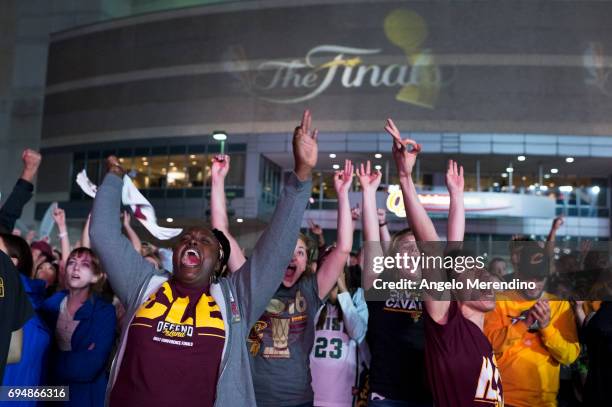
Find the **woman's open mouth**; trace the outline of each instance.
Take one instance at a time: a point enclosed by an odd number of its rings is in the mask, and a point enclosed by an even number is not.
[[[296,265],[289,265],[286,270],[285,274],[285,278],[289,278],[289,279],[293,277],[295,273],[297,268]]]
[[[184,266],[191,267],[195,267],[200,265],[201,263],[201,255],[200,253],[197,249],[191,248],[184,250],[182,257],[181,258],[181,264]]]

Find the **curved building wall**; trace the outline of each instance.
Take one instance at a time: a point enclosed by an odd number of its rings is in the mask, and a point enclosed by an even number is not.
[[[608,56],[612,46],[612,28],[607,17],[612,15],[612,3],[599,1],[488,1],[251,1],[173,11],[118,20],[55,34],[50,43],[42,143],[46,147],[88,142],[208,134],[215,128],[241,134],[285,132],[294,127],[301,110],[308,106],[315,112],[318,126],[325,132],[380,132],[384,117],[398,117],[401,126],[424,132],[524,133],[586,135],[612,135],[612,65]]]

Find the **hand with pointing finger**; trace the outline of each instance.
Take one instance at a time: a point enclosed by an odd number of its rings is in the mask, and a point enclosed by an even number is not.
[[[302,120],[299,126],[295,128],[293,139],[293,152],[295,163],[295,173],[302,182],[310,178],[312,170],[316,165],[318,156],[318,146],[317,141],[318,129],[312,129],[312,118],[309,110],[305,110],[303,114]]]
[[[402,139],[400,132],[395,125],[393,121],[389,118],[385,127],[385,129],[393,138],[393,143],[392,154],[397,167],[400,179],[405,178],[410,178],[418,154],[421,150],[421,146],[412,139]],[[408,148],[409,145],[411,149]]]
[[[308,223],[310,232],[315,235],[318,236],[323,234],[323,231],[320,225],[316,224],[312,219],[308,219],[307,222]]]

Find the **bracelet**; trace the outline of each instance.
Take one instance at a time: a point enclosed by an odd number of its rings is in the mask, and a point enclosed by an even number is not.
[[[386,221],[384,222],[380,224],[379,223],[379,227],[381,227],[386,226],[388,222]]]
[[[67,232],[62,232],[64,233],[60,233],[57,235],[60,239],[65,237],[69,235],[68,234]]]

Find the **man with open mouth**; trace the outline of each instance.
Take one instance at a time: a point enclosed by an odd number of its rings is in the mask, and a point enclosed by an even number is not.
[[[179,238],[173,249],[173,274],[159,270],[142,258],[121,233],[120,212],[122,181],[125,172],[115,157],[108,157],[109,171],[95,198],[90,232],[92,245],[99,255],[115,292],[127,309],[119,348],[112,367],[106,401],[111,406],[145,405],[150,406],[255,406],[255,401],[246,342],[249,330],[263,312],[280,283],[292,257],[295,241],[311,190],[311,172],[317,161],[317,131],[310,129],[310,114],[307,110],[294,134],[293,147],[295,170],[288,179],[269,225],[257,243],[252,254],[240,269],[233,273],[223,274],[230,254],[230,244],[221,231],[202,228],[189,228]]]

